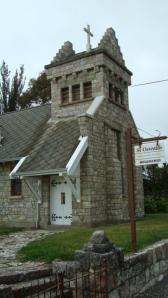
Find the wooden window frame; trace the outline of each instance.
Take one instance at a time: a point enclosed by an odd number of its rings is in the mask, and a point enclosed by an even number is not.
[[[109,98],[114,102],[122,106],[124,106],[124,94],[123,90],[115,86],[114,87],[112,83],[109,83]]]
[[[11,190],[10,188],[11,192],[11,196],[13,197],[16,197],[17,195],[17,197],[22,195],[22,182],[20,178],[15,178],[17,179],[11,179]],[[19,187],[19,191],[18,189]]]
[[[14,178],[16,179],[11,179],[10,182],[10,193],[11,197],[21,197],[22,195],[22,180],[19,178]],[[19,161],[14,161],[16,162],[12,162],[10,165],[10,171],[12,171],[14,167],[15,167],[18,162]],[[18,189],[18,184],[19,186],[19,192]]]
[[[121,132],[117,130],[115,131],[116,135],[116,140],[117,154],[118,159],[121,160]]]
[[[61,103],[64,104],[68,104],[69,102],[69,87],[63,87],[65,88],[61,88]]]
[[[112,83],[109,83],[109,98],[112,99],[113,99],[113,87]]]
[[[84,82],[83,85],[83,95],[84,99],[92,99],[92,81],[87,81],[89,82]]]
[[[80,101],[80,84],[75,84],[77,85],[72,85],[72,101],[75,102],[76,102]]]

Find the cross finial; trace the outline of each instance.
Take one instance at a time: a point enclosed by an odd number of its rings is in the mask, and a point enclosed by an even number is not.
[[[90,37],[93,37],[93,35],[90,30],[90,25],[87,25],[86,29],[85,27],[84,30],[87,34],[87,44],[86,48],[87,52],[91,51],[91,48]]]

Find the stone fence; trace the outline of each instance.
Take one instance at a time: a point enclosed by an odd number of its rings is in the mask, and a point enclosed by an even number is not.
[[[92,236],[89,244],[85,245],[83,249],[75,252],[75,261],[64,262],[56,260],[52,262],[52,267],[48,268],[49,272],[44,270],[35,272],[24,272],[24,274],[17,272],[13,275],[7,275],[0,280],[0,298],[29,297],[56,297],[61,298],[65,297],[72,298],[95,298],[99,297],[118,298],[137,298],[147,289],[152,286],[157,282],[163,279],[168,273],[168,240],[164,240],[157,243],[140,252],[128,256],[124,256],[123,251],[112,243],[103,231],[95,231]],[[52,277],[56,278],[52,284],[52,289],[55,289],[55,296],[51,295],[51,285]],[[34,280],[34,278],[38,278],[37,285],[32,286],[30,280]],[[27,293],[32,293],[25,296],[25,285],[22,290],[24,280],[27,285]],[[51,279],[47,276],[51,274]],[[18,285],[12,285],[17,282]],[[65,293],[60,290],[64,289]],[[43,276],[43,280],[39,279]],[[41,293],[43,289],[43,296]]]
[[[122,250],[114,246],[103,231],[97,231],[92,235],[90,243],[85,246],[83,250],[77,251],[75,253],[76,262],[53,262],[53,268],[54,272],[59,272],[69,268],[69,272],[73,275],[73,268],[74,264],[78,264],[77,267],[82,271],[92,270],[93,267],[100,267],[102,260],[106,262],[108,266],[108,297],[113,298],[123,298],[136,297],[157,282],[163,279],[168,273],[168,240],[164,240],[157,243],[140,252],[124,257]]]

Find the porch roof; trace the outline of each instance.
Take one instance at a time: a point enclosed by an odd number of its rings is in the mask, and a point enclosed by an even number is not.
[[[61,120],[57,123],[47,123],[45,127],[45,131],[38,140],[29,155],[25,160],[18,170],[16,174],[21,175],[31,175],[39,173],[44,174],[57,172],[66,170],[66,165],[79,143],[80,130],[77,119],[70,119],[68,120]]]

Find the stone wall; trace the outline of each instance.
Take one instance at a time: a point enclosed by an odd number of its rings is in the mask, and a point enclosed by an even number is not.
[[[92,235],[91,240],[89,244],[84,246],[84,250],[80,251],[76,251],[75,256],[77,262],[77,266],[83,271],[88,271],[88,268],[100,268],[102,263],[107,265],[108,279],[107,281],[108,285],[109,298],[125,298],[138,297],[139,294],[144,292],[144,291],[152,286],[157,282],[163,279],[168,273],[168,240],[164,240],[157,243],[135,254],[131,254],[124,257],[122,250],[116,247],[106,236],[103,231],[97,231]],[[54,264],[53,263],[55,269],[55,262]]]
[[[90,220],[89,220],[92,225],[101,224],[107,222],[106,205],[106,170],[105,172],[106,162],[104,152],[104,126],[103,122],[99,122],[94,118],[90,118],[87,116],[81,116],[79,119],[80,123],[81,135],[88,135],[89,139],[88,140],[89,143],[87,151],[81,163],[81,185],[82,191],[81,196],[81,200],[87,202],[90,206],[90,210],[88,209]]]
[[[134,297],[138,296],[139,293],[143,293],[144,291],[152,286],[157,282],[163,279],[168,273],[168,240],[164,240],[159,242],[156,244],[134,255],[126,256],[124,262],[123,267],[111,273],[110,280],[114,281],[109,285],[110,295],[109,297],[121,298]]]
[[[11,226],[36,227],[37,218],[37,201],[28,186],[26,180],[22,180],[22,196],[11,196],[10,189],[11,189],[10,185],[11,181],[9,177],[10,170],[11,166],[10,163],[4,163],[0,165],[0,225]],[[48,178],[44,177],[42,181],[42,192],[43,190],[42,203],[39,207],[39,222],[43,227],[47,225],[49,221],[49,189]],[[31,178],[27,178],[35,187],[37,183],[37,178],[33,177]]]
[[[135,125],[129,112],[124,110],[107,99],[105,99],[98,111],[93,117],[84,114],[79,116],[79,120],[81,135],[85,135],[89,136],[89,146],[81,162],[81,203],[76,204],[74,223],[83,224],[89,224],[93,225],[121,221],[127,221],[129,218],[129,201],[128,196],[127,165],[126,134],[127,127],[132,127],[134,136],[138,137]],[[136,210],[137,217],[142,217],[144,214],[142,175],[141,168],[135,166],[134,170],[135,182],[135,188]]]

